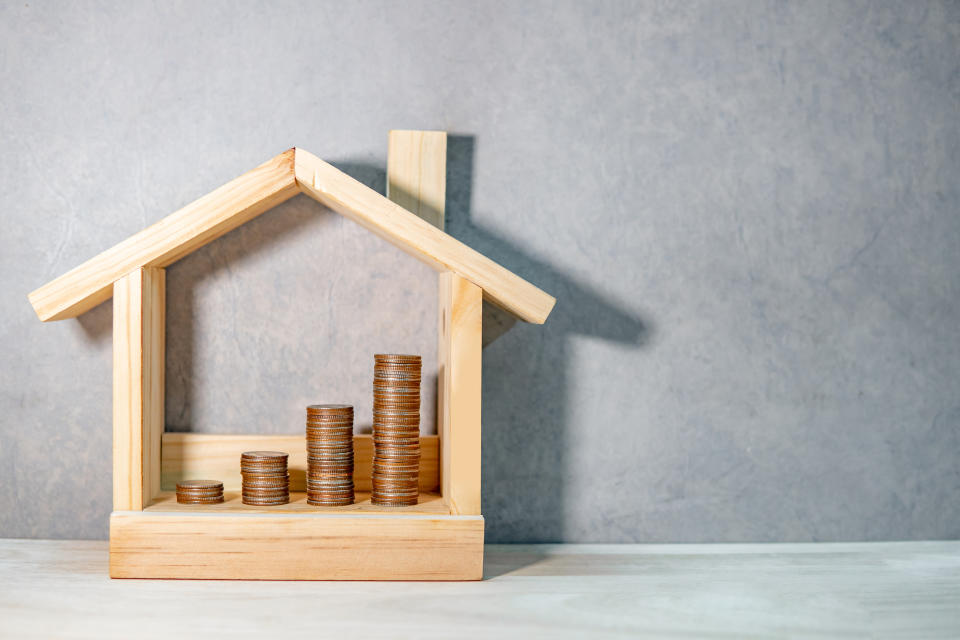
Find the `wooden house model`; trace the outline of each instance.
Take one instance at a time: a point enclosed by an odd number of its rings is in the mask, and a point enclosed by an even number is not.
[[[303,149],[293,147],[32,292],[28,297],[41,321],[71,319],[113,296],[113,511],[110,518],[110,576],[123,578],[471,580],[482,578],[484,522],[481,512],[481,353],[485,302],[493,313],[506,313],[527,322],[543,324],[556,301],[551,296],[442,231],[445,190],[446,134],[442,132],[391,131],[388,157],[388,197],[384,197]],[[433,267],[439,274],[438,353],[438,435],[421,437],[420,503],[414,507],[386,508],[369,504],[372,446],[371,435],[354,436],[356,503],[347,507],[311,507],[298,494],[281,507],[256,507],[241,504],[239,458],[242,450],[269,449],[290,452],[291,492],[303,491],[306,456],[303,435],[227,435],[164,433],[165,267],[298,193],[304,193]],[[179,505],[174,489],[180,479],[210,477],[224,481],[227,502],[215,505]]]

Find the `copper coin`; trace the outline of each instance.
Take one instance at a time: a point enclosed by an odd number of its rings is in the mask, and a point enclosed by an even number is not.
[[[284,466],[260,467],[252,467],[244,465],[241,468],[241,474],[262,475],[282,475],[288,473],[288,467]]]
[[[412,394],[419,390],[422,382],[421,378],[401,378],[385,376],[375,376],[372,382],[372,388],[375,393],[382,393],[389,394],[393,393],[408,394]]]
[[[326,477],[320,478],[312,477],[314,478],[308,477],[306,481],[307,486],[320,487],[353,487],[353,482],[352,478]]]
[[[418,432],[412,430],[407,433],[379,433],[374,435],[373,442],[375,446],[408,445],[419,445],[420,441],[420,436]]]
[[[415,453],[403,451],[381,450],[376,452],[377,459],[384,463],[395,463],[414,464],[420,461],[420,457],[419,452]]]
[[[223,495],[212,498],[189,498],[178,494],[177,497],[177,502],[180,504],[219,504],[224,502],[224,498]]]
[[[288,460],[288,453],[273,451],[250,451],[242,453],[241,458],[247,460]]]
[[[376,370],[374,377],[374,384],[378,386],[392,386],[398,384],[404,386],[419,386],[422,381],[422,378],[419,372],[414,373],[402,371],[386,371]]]
[[[375,454],[377,458],[388,460],[394,459],[398,457],[419,457],[421,451],[419,445],[412,445],[404,447],[397,445],[388,447],[383,445],[379,445],[376,450]]]
[[[405,500],[416,499],[419,495],[415,492],[387,492],[379,490],[373,490],[372,496],[379,500]]]
[[[333,437],[342,438],[352,442],[353,434],[353,426],[349,425],[342,427],[315,427],[308,425],[305,430],[305,434],[308,439],[312,437]]]
[[[416,354],[399,354],[379,353],[374,355],[375,361],[382,362],[421,362],[422,360],[421,356]]]
[[[374,430],[378,427],[403,426],[416,426],[420,424],[421,418],[419,411],[408,415],[375,415],[373,423]]]
[[[419,471],[391,469],[379,466],[374,469],[372,473],[381,477],[385,476],[390,477],[415,479],[419,479]]]
[[[374,490],[374,492],[370,495],[378,500],[414,500],[418,498],[418,496],[415,492],[411,493],[398,493],[394,492],[390,493]]]
[[[419,491],[416,484],[379,482],[375,480],[373,486],[373,492],[381,496],[396,494],[402,497],[406,497],[410,495],[416,495]]]
[[[419,472],[414,472],[386,471],[379,469],[374,471],[372,475],[381,478],[388,478],[400,481],[404,481],[419,482]]]
[[[379,425],[375,424],[372,436],[381,438],[398,437],[404,438],[408,437],[419,438],[419,425],[415,424],[403,425]]]
[[[345,404],[313,404],[307,406],[306,409],[308,413],[352,413],[354,409],[353,405]]]
[[[380,382],[374,379],[373,390],[375,397],[379,396],[383,399],[390,399],[396,396],[404,397],[409,396],[415,396],[420,394],[420,384],[409,384],[411,385]]]
[[[374,407],[373,412],[373,417],[384,417],[389,418],[393,417],[400,418],[414,417],[419,419],[420,415],[420,409],[394,408],[380,408]]]
[[[216,488],[223,489],[223,482],[216,480],[187,480],[177,483],[177,489],[209,489]]]
[[[308,495],[306,503],[314,506],[327,507],[347,506],[355,503],[355,496],[349,496],[338,499],[330,499],[319,496],[315,497]]]
[[[326,449],[341,449],[349,451],[353,451],[353,444],[352,440],[347,440],[340,438],[325,438],[321,439],[311,439],[307,440],[307,448]]]
[[[307,460],[309,465],[331,465],[335,466],[352,465],[354,462],[354,458],[353,454],[344,454],[330,455],[309,453]]]

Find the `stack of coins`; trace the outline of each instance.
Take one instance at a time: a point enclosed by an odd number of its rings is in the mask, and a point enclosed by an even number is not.
[[[376,354],[374,375],[373,438],[375,447],[373,465],[371,502],[378,505],[391,506],[408,506],[417,505],[420,451],[419,438],[420,408],[421,357],[414,355]]]
[[[176,484],[177,502],[181,504],[214,504],[224,502],[223,487],[222,482],[215,480],[189,480]]]
[[[306,483],[308,504],[320,506],[340,506],[352,504],[354,500],[353,470],[354,466],[353,430],[354,411],[352,405],[336,404],[319,404],[307,406],[306,431],[308,469]]]
[[[289,476],[287,467],[288,453],[268,451],[251,451],[242,453],[241,458],[242,490],[242,503],[249,505],[258,505],[265,506],[285,504],[289,502]]]

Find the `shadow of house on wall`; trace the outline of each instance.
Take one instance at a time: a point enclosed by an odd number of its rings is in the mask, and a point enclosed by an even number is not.
[[[596,338],[638,348],[648,342],[653,324],[622,305],[596,292],[594,287],[525,252],[522,247],[473,223],[471,202],[475,139],[471,136],[448,136],[446,230],[459,240],[555,295],[557,304],[550,318],[541,328],[520,323],[483,351],[482,497],[488,542],[549,542],[565,540],[565,513],[574,436],[604,438],[603,424],[574,424],[572,376],[573,358],[572,349],[575,336]]]
[[[530,327],[521,322],[483,351],[482,511],[486,520],[486,542],[549,542],[565,540],[565,515],[574,436],[604,438],[604,424],[576,423],[572,380],[574,337],[591,337],[639,348],[647,342],[652,330],[651,323],[617,302],[598,293],[588,284],[525,252],[522,247],[473,223],[471,206],[474,146],[473,136],[448,136],[446,230],[454,237],[554,295],[558,304],[543,327]],[[190,431],[190,412],[196,384],[194,298],[199,283],[234,262],[266,250],[315,221],[317,203],[298,196],[235,231],[188,256],[169,269],[167,325],[168,334],[177,336],[178,347],[167,346],[167,430]],[[335,167],[382,194],[386,189],[385,169],[362,162],[332,162]],[[110,335],[110,303],[79,319],[89,337]]]

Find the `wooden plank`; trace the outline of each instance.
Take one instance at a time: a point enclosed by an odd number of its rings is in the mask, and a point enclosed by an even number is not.
[[[455,273],[441,274],[439,287],[438,370],[438,428],[441,444],[441,491],[453,514],[479,514],[481,493],[481,420],[482,296],[479,288]]]
[[[160,491],[160,449],[164,423],[164,357],[165,273],[163,269],[141,268],[115,282],[113,321],[114,351],[113,384],[114,389],[113,444],[113,500],[115,509],[140,509]]]
[[[225,490],[239,490],[241,486],[239,460],[242,452],[252,450],[275,450],[289,453],[288,466],[291,476],[291,490],[301,491],[305,489],[306,455],[304,435],[240,435],[164,433],[161,457],[162,489],[174,491],[177,482],[184,479],[212,478],[223,481]],[[439,487],[439,441],[437,435],[423,435],[421,439],[420,490],[424,492],[436,491]],[[370,491],[371,479],[373,450],[372,435],[358,433],[354,438],[354,482],[357,491]]]
[[[329,580],[478,580],[482,578],[483,546],[483,518],[478,516],[340,515],[208,514],[154,514],[147,512],[113,512],[110,522],[110,576],[117,578]]]
[[[153,513],[203,513],[226,514],[235,513],[294,514],[389,515],[405,514],[410,515],[452,515],[438,492],[421,493],[417,505],[406,507],[387,507],[371,504],[369,491],[358,491],[355,495],[355,502],[350,505],[331,507],[323,507],[307,504],[305,491],[291,491],[289,504],[270,506],[243,505],[240,490],[229,490],[224,492],[224,502],[219,504],[205,505],[177,504],[175,491],[164,491],[143,511]]]
[[[543,324],[556,301],[553,297],[486,257],[472,249],[303,149],[295,149],[295,171],[298,184],[303,192],[332,209],[351,219],[440,272],[452,271],[481,288],[485,298],[508,310],[527,322]]]
[[[391,130],[388,139],[387,182],[387,198],[439,229],[444,230],[444,219],[446,188],[446,151],[447,133],[442,131]]]
[[[58,320],[76,316],[111,297],[113,283],[135,269],[147,266],[164,267],[298,193],[293,171],[294,149],[290,149],[188,205],[29,294],[29,300],[41,321]]]

